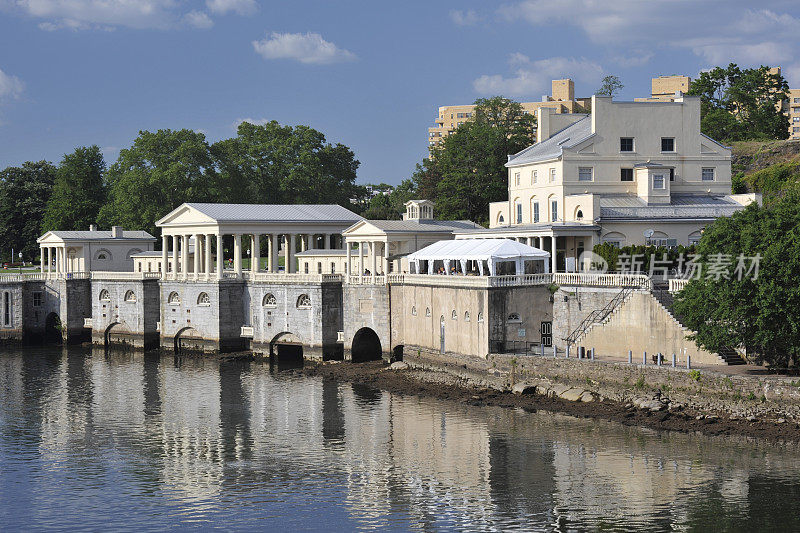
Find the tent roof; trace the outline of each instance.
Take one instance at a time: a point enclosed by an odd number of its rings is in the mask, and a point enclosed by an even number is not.
[[[550,257],[550,253],[509,239],[464,239],[462,240],[447,240],[436,242],[413,253],[408,256],[408,261],[421,260],[484,260],[505,261],[519,258],[526,259],[545,259]]]

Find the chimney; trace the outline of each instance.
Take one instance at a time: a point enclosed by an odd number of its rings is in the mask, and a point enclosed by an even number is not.
[[[97,231],[97,226],[95,224],[91,224],[89,227],[89,231],[93,232]]]
[[[551,134],[550,121],[550,116],[553,110],[547,107],[539,107],[537,110],[537,143],[543,142],[549,138]]]
[[[123,236],[123,227],[121,226],[113,226],[111,231],[112,233],[112,238],[122,238]]]

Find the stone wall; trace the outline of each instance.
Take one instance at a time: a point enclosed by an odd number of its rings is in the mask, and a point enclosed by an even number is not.
[[[160,288],[157,280],[129,280],[123,281],[95,280],[91,282],[92,293],[91,297],[92,311],[92,342],[103,346],[107,344],[127,345],[142,349],[157,348],[159,344],[159,334],[157,329],[160,318]],[[136,300],[126,301],[125,295],[131,290]],[[100,300],[101,291],[107,291],[109,300]]]
[[[570,335],[592,311],[602,309],[621,292],[621,288],[606,288],[574,287],[562,286],[554,293],[553,314],[553,334],[554,342],[559,350],[564,350],[566,345],[564,339]]]
[[[24,315],[23,294],[23,284],[19,282],[12,282],[8,283],[0,283],[0,342],[6,340],[21,341],[24,337],[24,330],[23,319]],[[8,296],[6,300],[6,293]]]
[[[398,344],[392,337],[390,324],[391,312],[389,287],[384,285],[348,285],[343,286],[343,320],[344,354],[345,359],[350,359],[353,342],[356,333],[363,328],[368,328],[375,332],[380,340],[382,357],[389,360],[392,349]]]

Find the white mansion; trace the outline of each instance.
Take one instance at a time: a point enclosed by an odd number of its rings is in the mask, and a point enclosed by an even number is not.
[[[537,143],[508,158],[508,200],[490,204],[490,228],[479,232],[483,235],[519,239],[552,252],[552,242],[555,238],[559,270],[574,270],[574,259],[601,241],[619,246],[649,244],[672,246],[693,244],[699,240],[703,228],[719,216],[726,216],[761,198],[755,194],[731,195],[731,149],[700,133],[700,98],[676,95],[675,102],[614,102],[611,97],[593,96],[591,114],[555,114],[545,107],[537,111],[538,126]],[[456,238],[471,238],[475,235],[457,235]]]

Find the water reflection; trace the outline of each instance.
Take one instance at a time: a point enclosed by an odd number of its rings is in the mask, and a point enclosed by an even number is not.
[[[79,524],[91,529],[127,529],[218,526],[227,529],[292,529],[501,530],[517,528],[548,530],[598,529],[630,530],[800,528],[800,467],[798,451],[730,439],[667,434],[545,413],[475,407],[448,402],[393,395],[367,387],[298,376],[260,363],[67,348],[4,350],[0,356],[0,501],[0,516],[6,528],[46,527],[65,530]]]

